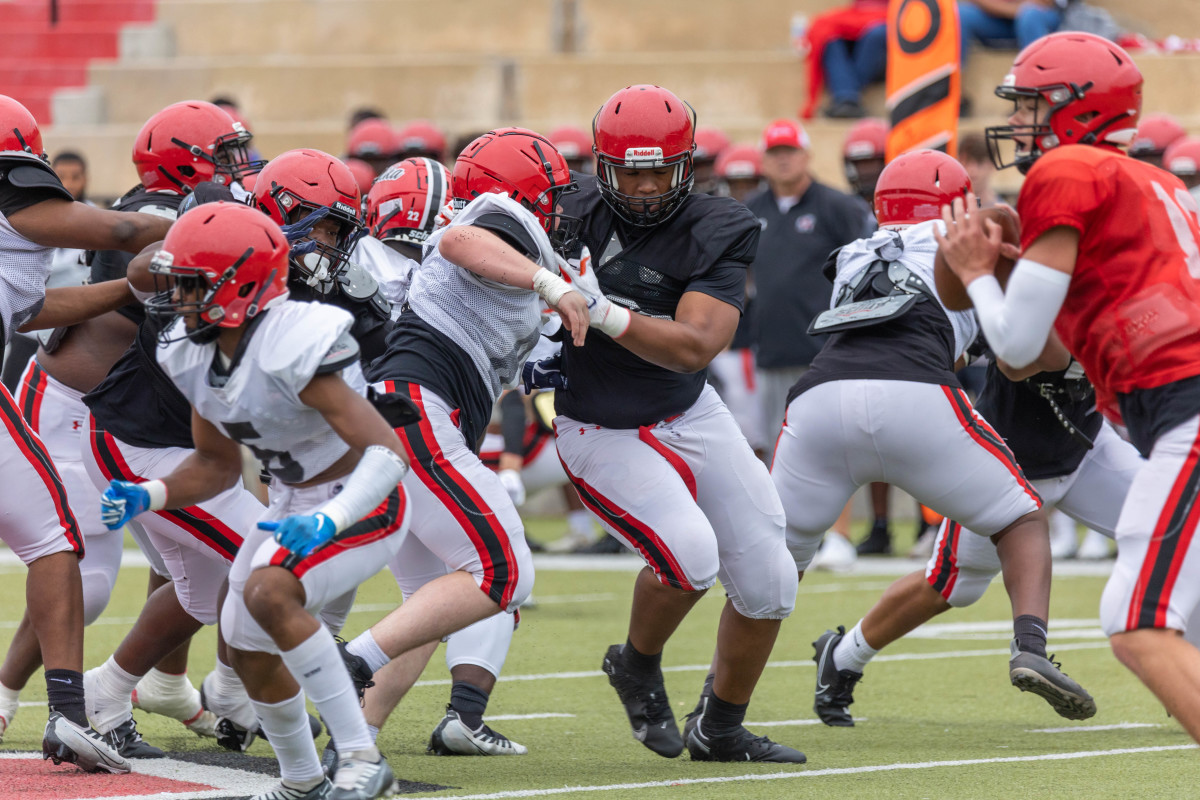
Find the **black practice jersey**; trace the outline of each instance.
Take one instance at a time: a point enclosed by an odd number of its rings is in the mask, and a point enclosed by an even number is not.
[[[1144,458],[1148,458],[1154,444],[1161,435],[1200,413],[1200,376],[1183,379],[1150,389],[1138,389],[1128,394],[1118,395],[1119,409],[1131,441]]]
[[[643,315],[673,319],[681,296],[687,292],[702,292],[742,310],[747,268],[756,252],[760,229],[755,217],[742,205],[729,198],[694,194],[688,197],[674,216],[653,228],[637,228],[620,221],[599,194],[595,176],[579,176],[580,192],[563,197],[564,213],[584,219],[581,240],[592,253],[592,264],[601,287],[609,299]],[[556,412],[580,421],[612,428],[633,428],[655,423],[689,408],[696,401],[705,384],[706,369],[690,375],[673,372],[642,359],[593,328],[582,347],[575,347],[567,337],[563,345],[563,369],[568,378],[568,389],[555,392]]]
[[[184,199],[184,195],[169,193],[148,191],[139,185],[123,196],[113,205],[113,209],[126,212],[141,212],[174,218],[178,208]],[[89,254],[90,277],[92,284],[126,277],[128,266],[135,255],[123,251],[115,250],[105,250]],[[117,310],[122,315],[136,323],[140,323],[146,317],[140,303],[131,303]]]
[[[1027,478],[1038,480],[1068,475],[1076,470],[1087,452],[1087,445],[1071,433],[1054,412],[1055,405],[1077,430],[1093,441],[1102,425],[1102,418],[1095,410],[1095,392],[1085,378],[1067,379],[1064,371],[1040,373],[1026,380],[1015,382],[1008,380],[994,363],[989,363],[984,387],[975,405],[979,412],[1006,441]]]

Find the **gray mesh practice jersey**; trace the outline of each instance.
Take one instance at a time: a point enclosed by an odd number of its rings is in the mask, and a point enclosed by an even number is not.
[[[15,331],[35,316],[41,309],[45,300],[45,284],[50,273],[54,249],[37,244],[25,238],[15,230],[4,215],[0,213],[0,290],[0,320],[3,326],[4,341],[8,342]]]
[[[315,375],[339,371],[351,388],[365,394],[366,386],[358,362],[358,346],[349,333],[354,318],[343,309],[320,303],[305,303],[288,300],[269,309],[243,342],[227,377],[219,378],[213,370],[217,344],[198,345],[183,338],[160,347],[157,361],[197,412],[234,440],[249,447],[274,477],[290,485],[305,482],[331,467],[349,448],[318,411],[302,403],[299,396]],[[170,333],[182,336],[183,319],[177,320]]]
[[[557,262],[548,238],[533,213],[505,195],[487,194],[476,198],[457,214],[451,224],[430,236],[428,255],[413,275],[408,298],[409,305],[423,320],[448,337],[469,354],[494,402],[503,389],[515,386],[526,358],[537,343],[543,319],[544,301],[531,289],[518,288],[483,279],[443,258],[438,251],[438,244],[445,231],[457,226],[469,225],[484,214],[502,213],[518,221],[539,248],[537,264],[558,274]]]
[[[399,317],[403,306],[407,301],[412,276],[419,263],[390,248],[383,242],[371,236],[364,236],[356,243],[351,259],[365,268],[378,284],[384,296],[392,305],[391,316],[393,320]]]

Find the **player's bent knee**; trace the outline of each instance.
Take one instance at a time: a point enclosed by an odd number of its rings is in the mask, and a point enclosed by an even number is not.
[[[298,580],[289,572],[280,568],[266,567],[255,570],[247,580],[243,594],[245,606],[255,620],[266,629],[276,620],[294,611],[296,606],[303,607],[303,590]]]
[[[794,561],[794,569],[798,572],[803,572],[807,570],[820,546],[824,536],[824,532],[815,535],[789,526],[787,530],[787,547]]]
[[[104,573],[82,573],[84,625],[91,625],[105,610],[110,600],[114,584]]]
[[[960,569],[953,586],[948,596],[942,595],[951,607],[962,608],[973,604],[981,598],[997,573],[992,571],[985,571],[969,569]]]
[[[793,564],[783,559],[777,559],[775,563],[763,567],[758,580],[752,581],[748,587],[743,585],[725,587],[734,609],[742,616],[753,619],[785,619],[794,611],[799,578]]]

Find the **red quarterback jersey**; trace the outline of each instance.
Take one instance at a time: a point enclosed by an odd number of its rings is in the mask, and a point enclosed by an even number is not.
[[[1064,225],[1080,232],[1079,251],[1067,296],[1055,324],[1060,338],[1085,369],[1097,392],[1098,408],[1113,420],[1120,419],[1115,396],[1138,389],[1153,389],[1200,373],[1200,207],[1178,179],[1169,173],[1129,157],[1112,147],[1068,145],[1049,150],[1035,162],[1022,187],[1018,202],[1023,250],[1049,229]]]

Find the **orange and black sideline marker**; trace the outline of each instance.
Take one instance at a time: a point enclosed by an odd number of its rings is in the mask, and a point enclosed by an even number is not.
[[[960,97],[960,43],[958,14],[956,0],[888,0],[887,106],[891,127],[887,142],[886,157],[888,161],[906,151],[924,148],[938,149],[956,157],[957,131]]]

